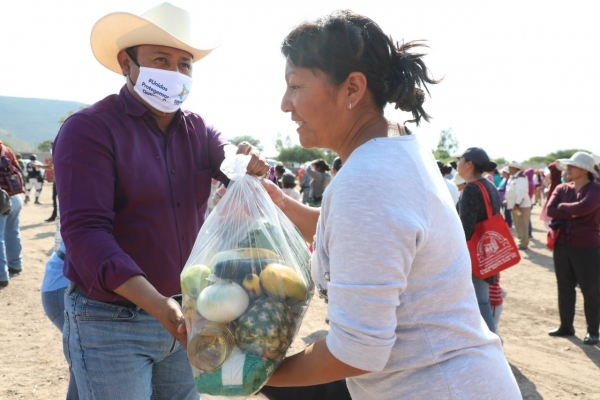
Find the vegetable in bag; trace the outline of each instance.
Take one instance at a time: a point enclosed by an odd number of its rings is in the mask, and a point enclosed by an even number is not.
[[[220,169],[232,180],[222,199],[209,216],[199,233],[192,252],[181,275],[185,321],[188,334],[188,356],[192,365],[197,391],[205,397],[216,396],[233,396],[242,399],[255,393],[264,385],[283,359],[299,328],[314,290],[310,275],[308,247],[301,234],[286,216],[275,206],[258,178],[245,174],[249,156],[236,155],[236,147],[226,148],[226,157]]]

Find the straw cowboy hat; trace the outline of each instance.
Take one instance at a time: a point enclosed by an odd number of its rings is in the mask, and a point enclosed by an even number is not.
[[[595,161],[592,155],[584,152],[577,152],[572,155],[570,159],[560,159],[556,161],[556,167],[561,170],[566,170],[569,165],[577,167],[585,170],[593,174],[595,178],[599,178],[598,172],[594,169]]]
[[[186,10],[176,7],[169,3],[163,3],[139,16],[130,13],[122,12],[111,13],[98,20],[92,29],[90,41],[93,54],[102,65],[118,74],[122,74],[117,58],[118,51],[137,45],[158,45],[171,47],[186,51],[192,54],[194,63],[212,52],[218,46],[199,46],[192,41],[191,34],[191,19],[189,14]]]
[[[519,162],[515,161],[511,161],[507,166],[509,167],[513,167],[519,169],[519,170],[523,170],[523,166]]]

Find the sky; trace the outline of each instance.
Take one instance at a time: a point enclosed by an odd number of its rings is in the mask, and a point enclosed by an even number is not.
[[[220,40],[222,46],[194,65],[194,87],[183,108],[199,113],[228,137],[251,135],[261,140],[268,156],[276,154],[273,143],[278,132],[298,143],[296,126],[279,107],[285,87],[284,71],[285,61],[280,52],[280,44],[288,32],[303,21],[316,18],[337,9],[350,9],[371,18],[396,40],[427,39],[430,47],[425,61],[435,78],[444,78],[441,84],[430,87],[431,96],[423,107],[434,119],[418,128],[408,125],[427,147],[434,148],[442,130],[452,128],[462,150],[472,146],[483,147],[492,158],[522,161],[532,156],[544,155],[560,149],[581,148],[600,154],[600,52],[598,44],[600,37],[600,1],[506,0],[501,2],[429,0],[412,1],[374,0],[260,1],[171,0],[173,4],[191,12],[195,36],[202,41]],[[92,26],[104,15],[119,11],[140,15],[161,1],[135,0],[76,1],[72,0],[0,0],[0,51],[3,55],[0,65],[0,95],[77,101],[90,104],[120,90],[125,79],[99,64],[91,52],[89,38]],[[387,106],[385,113],[388,118],[401,122],[410,119],[410,115]]]

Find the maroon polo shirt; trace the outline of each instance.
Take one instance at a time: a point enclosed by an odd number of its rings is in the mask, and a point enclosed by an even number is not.
[[[600,183],[596,182],[590,182],[584,186],[576,193],[573,183],[567,183],[557,186],[549,199],[547,209],[547,215],[554,220],[560,220],[563,224],[556,242],[573,246],[590,247],[600,246]],[[563,204],[559,209],[559,204]]]
[[[123,299],[112,291],[133,276],[142,275],[163,295],[170,296],[180,292],[180,273],[190,254],[197,235],[204,221],[212,177],[227,184],[228,180],[219,169],[224,156],[223,148],[227,143],[219,131],[209,125],[197,114],[178,110],[165,135],[159,128],[155,119],[124,85],[118,95],[112,95],[74,114],[65,121],[55,141],[53,151],[61,221],[61,231],[68,253],[64,268],[65,277],[78,285],[92,298],[99,301],[114,301]]]

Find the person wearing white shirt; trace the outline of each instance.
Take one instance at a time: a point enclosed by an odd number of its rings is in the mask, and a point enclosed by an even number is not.
[[[514,222],[519,242],[519,249],[524,250],[528,248],[529,238],[529,225],[531,208],[532,204],[529,194],[529,185],[528,180],[523,173],[523,168],[521,164],[515,161],[508,164],[510,177],[506,187],[505,201],[507,209],[511,210],[512,218]]]

